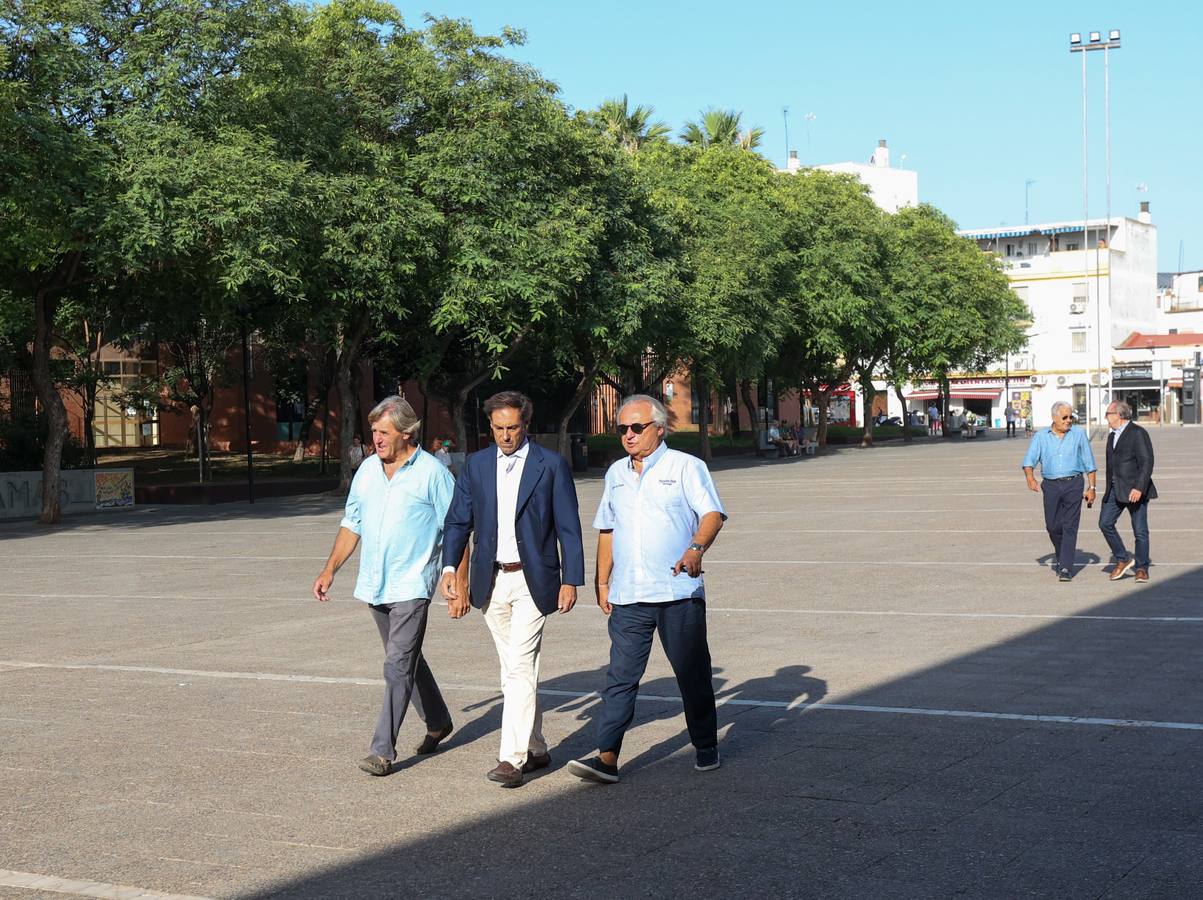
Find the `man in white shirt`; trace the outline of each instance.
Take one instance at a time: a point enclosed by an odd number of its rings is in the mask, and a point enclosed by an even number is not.
[[[599,531],[595,587],[599,606],[608,617],[611,650],[598,733],[598,757],[570,762],[567,770],[583,779],[604,784],[618,782],[618,759],[624,734],[633,720],[639,683],[645,671],[654,635],[658,633],[681,690],[688,732],[696,754],[697,771],[718,769],[717,717],[706,628],[702,557],[717,536],[726,517],[708,469],[700,459],[668,448],[663,442],[667,429],[667,413],[661,402],[647,395],[634,395],[623,401],[618,414],[620,441],[628,456],[610,466],[594,525]]]
[[[508,788],[522,786],[525,775],[550,765],[550,756],[541,729],[541,711],[537,693],[542,634],[548,614],[569,612],[576,601],[576,586],[584,584],[584,558],[577,499],[571,469],[563,457],[527,440],[533,410],[529,397],[506,390],[489,398],[484,405],[496,446],[473,453],[464,463],[445,522],[443,588],[452,605],[452,616],[463,616],[471,604],[481,608],[497,649],[501,670],[503,709],[498,765],[487,773],[487,779]],[[470,565],[470,596],[459,589],[455,572],[471,534],[476,538]]]

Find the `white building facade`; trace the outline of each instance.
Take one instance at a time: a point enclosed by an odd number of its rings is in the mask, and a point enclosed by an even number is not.
[[[887,213],[894,213],[904,207],[918,205],[918,175],[915,171],[891,166],[887,140],[880,140],[867,163],[845,162],[818,165],[813,168],[823,171],[853,175],[869,188],[871,199]],[[803,169],[795,151],[791,151],[786,171],[793,173]]]
[[[1030,415],[1034,428],[1049,425],[1053,402],[1068,401],[1081,422],[1098,423],[1112,396],[1113,373],[1120,360],[1119,349],[1133,333],[1153,330],[1157,321],[1157,232],[1145,205],[1138,217],[1055,222],[1035,225],[966,230],[959,233],[1002,259],[1013,290],[1031,312],[1026,348],[1004,359],[987,372],[962,373],[951,380],[950,408],[953,415],[973,413],[993,427],[1002,427],[1008,404],[1019,412],[1021,422]],[[907,392],[907,411],[891,408],[891,415],[925,411],[935,393],[936,384],[919,384]]]

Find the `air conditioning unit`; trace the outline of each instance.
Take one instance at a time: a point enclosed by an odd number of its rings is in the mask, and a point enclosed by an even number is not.
[[[1075,302],[1070,304],[1070,314],[1083,314],[1086,310],[1086,303]]]
[[[1062,375],[1057,377],[1057,386],[1065,386],[1068,382],[1067,376]]]
[[[1030,378],[1030,384],[1033,386],[1043,386],[1046,380],[1043,376],[1037,375],[1031,375]]]
[[[1090,382],[1092,386],[1108,385],[1109,379],[1109,373],[1105,372],[1093,373],[1090,377]]]

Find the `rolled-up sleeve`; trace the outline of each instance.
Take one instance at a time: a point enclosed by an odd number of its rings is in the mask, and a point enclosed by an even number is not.
[[[1040,445],[1042,438],[1040,432],[1032,437],[1029,443],[1027,451],[1021,464],[1021,468],[1035,468],[1040,460]]]
[[[358,488],[360,481],[359,472],[353,479],[349,490],[345,506],[344,516],[340,523],[342,527],[347,529],[358,535],[362,535],[362,527],[361,498]]]
[[[616,519],[612,504],[612,483],[611,478],[607,476],[602,494],[592,527],[597,530],[612,530],[615,526]]]
[[[711,512],[718,512],[725,521],[727,516],[723,508],[711,475],[703,463],[698,461],[686,466],[683,475],[683,485],[689,506],[700,518]]]
[[[1087,473],[1097,471],[1097,467],[1095,461],[1088,437],[1085,432],[1081,432],[1079,443],[1079,458],[1082,469],[1082,471]]]

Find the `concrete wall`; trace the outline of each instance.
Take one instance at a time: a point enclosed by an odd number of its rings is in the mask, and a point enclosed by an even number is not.
[[[132,508],[134,504],[134,475],[132,469],[107,469],[101,470],[86,469],[63,471],[60,501],[64,515],[111,509]],[[41,513],[42,476],[40,472],[19,472],[15,473],[0,473],[0,519],[33,518]]]

